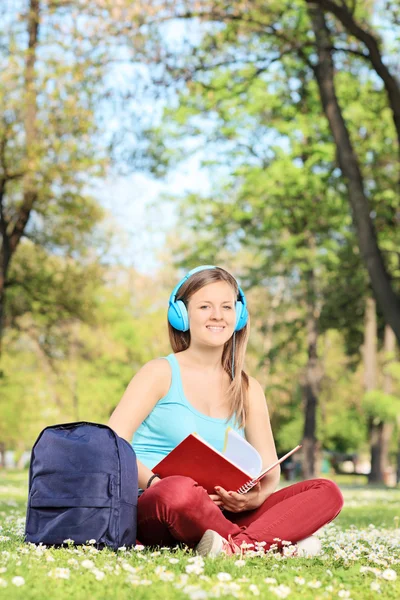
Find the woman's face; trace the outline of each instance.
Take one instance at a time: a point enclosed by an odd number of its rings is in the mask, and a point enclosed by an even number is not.
[[[190,298],[188,304],[189,328],[190,326],[191,339],[209,345],[216,346],[223,345],[233,334],[236,320],[235,305],[235,292],[231,285],[224,281],[219,281],[205,286],[193,294]]]

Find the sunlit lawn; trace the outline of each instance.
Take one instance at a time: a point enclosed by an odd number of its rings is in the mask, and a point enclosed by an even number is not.
[[[138,549],[114,552],[106,550],[99,552],[91,546],[54,550],[23,544],[23,534],[27,488],[27,472],[0,472],[0,598],[89,600],[93,598],[145,599],[160,598],[164,599],[247,598],[333,599],[342,598],[365,600],[380,598],[398,600],[400,596],[400,489],[373,489],[360,485],[340,485],[345,497],[345,508],[333,525],[328,525],[320,534],[323,544],[324,553],[313,559],[288,558],[277,555],[256,555],[254,551],[243,557],[220,558],[204,560],[183,549],[151,551]]]

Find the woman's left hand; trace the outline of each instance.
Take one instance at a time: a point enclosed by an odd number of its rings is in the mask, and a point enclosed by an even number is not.
[[[248,492],[244,494],[239,494],[232,491],[227,491],[219,486],[214,487],[218,500],[216,503],[222,508],[228,511],[236,513],[254,509],[259,507],[263,500],[261,497],[261,484],[260,482]]]

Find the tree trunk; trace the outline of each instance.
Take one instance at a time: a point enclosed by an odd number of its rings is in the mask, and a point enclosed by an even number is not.
[[[397,460],[396,477],[396,483],[399,484],[400,482],[400,432],[400,415],[397,415],[397,430],[399,439],[398,440]]]
[[[0,468],[5,468],[5,456],[6,446],[4,442],[0,442]]]
[[[316,305],[315,275],[313,269],[307,275],[307,341],[308,359],[304,375],[303,390],[305,418],[304,422],[303,449],[303,463],[302,468],[304,478],[308,479],[316,476],[316,465],[317,459],[320,449],[316,436],[316,421],[319,393],[322,376],[321,368],[318,359],[317,351],[319,311]]]
[[[27,18],[28,46],[26,53],[24,78],[25,82],[24,128],[25,132],[26,158],[25,172],[23,178],[23,199],[15,219],[12,223],[11,217],[5,214],[4,204],[5,188],[5,181],[2,185],[0,199],[0,233],[1,237],[0,260],[0,353],[1,356],[1,343],[4,327],[4,308],[6,297],[7,276],[10,262],[24,232],[33,206],[37,196],[35,179],[36,175],[36,166],[38,149],[37,145],[38,139],[36,126],[37,110],[37,93],[35,85],[35,66],[37,58],[37,49],[39,32],[40,12],[40,0],[30,0]]]
[[[318,61],[314,69],[323,108],[329,123],[336,146],[339,165],[347,184],[349,199],[352,211],[353,222],[357,233],[361,255],[367,268],[373,291],[387,323],[391,326],[400,343],[400,299],[395,292],[389,275],[387,271],[377,242],[375,229],[372,222],[367,198],[365,194],[363,178],[337,98],[334,80],[334,67],[331,49],[332,45],[323,10],[316,4],[309,4],[308,9],[315,37]]]
[[[394,428],[394,423],[388,422],[390,423],[383,423],[380,442],[381,448],[381,466],[380,464],[381,472],[384,474],[387,469],[390,465],[390,458],[389,454],[390,450],[390,444]],[[385,327],[384,340],[384,351],[385,363],[384,368],[392,362],[394,356],[396,340],[393,331],[387,324]],[[387,370],[384,374],[383,387],[383,391],[387,394],[392,394],[393,388],[393,380],[391,375]]]
[[[365,319],[364,345],[363,349],[364,361],[364,380],[365,392],[371,391],[377,388],[377,333],[376,304],[374,298],[367,298],[366,302]],[[371,468],[369,476],[369,483],[383,482],[383,474],[381,470],[381,449],[382,421],[373,417],[369,417],[368,425],[370,446],[370,452]]]

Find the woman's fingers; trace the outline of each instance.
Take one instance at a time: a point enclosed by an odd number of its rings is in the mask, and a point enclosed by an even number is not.
[[[222,505],[222,501],[220,497],[221,496],[219,496],[215,494],[209,494],[210,499],[218,506],[220,506]]]

